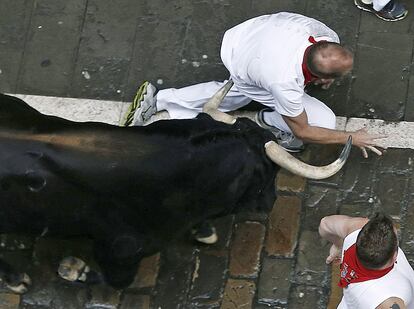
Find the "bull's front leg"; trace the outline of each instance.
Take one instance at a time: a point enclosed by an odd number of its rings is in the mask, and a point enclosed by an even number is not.
[[[95,254],[95,258],[101,269],[106,282],[110,285],[116,288],[124,288],[130,285],[134,279],[141,259],[143,255],[144,248],[143,247],[144,241],[139,235],[130,233],[119,233],[107,239],[101,240],[95,240],[95,244],[94,248]]]
[[[31,284],[31,280],[29,276],[25,273],[20,273],[15,270],[14,267],[9,264],[3,260],[0,259],[0,280],[4,283],[7,288],[16,293],[21,294],[26,292],[28,288]]]
[[[208,244],[213,244],[217,242],[218,238],[215,227],[208,221],[206,220],[201,223],[194,226],[192,230],[192,234],[195,240],[201,243]]]
[[[89,266],[82,260],[76,257],[68,256],[61,260],[58,270],[58,274],[62,279],[73,282],[82,282],[88,284],[94,284],[101,283],[103,280],[101,275],[95,271],[91,270]]]

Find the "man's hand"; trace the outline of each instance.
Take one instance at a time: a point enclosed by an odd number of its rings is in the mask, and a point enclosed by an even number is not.
[[[327,79],[321,78],[314,81],[315,86],[316,85],[321,85],[321,88],[325,90],[330,88],[330,87],[333,83],[335,79]]]
[[[330,248],[329,255],[326,259],[326,264],[330,264],[335,261],[340,261],[341,259],[342,252],[342,248],[341,248],[334,244],[332,244],[332,245]]]
[[[367,148],[378,155],[382,155],[382,151],[376,148],[378,147],[383,148],[375,141],[378,139],[386,138],[387,136],[388,135],[376,134],[369,134],[365,128],[363,128],[351,133],[353,141],[353,144],[361,149],[364,158],[368,158],[368,155]]]

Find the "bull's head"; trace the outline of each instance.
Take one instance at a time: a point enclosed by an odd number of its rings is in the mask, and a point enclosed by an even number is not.
[[[349,155],[351,149],[352,139],[350,136],[338,159],[329,165],[319,167],[310,165],[303,162],[294,157],[274,141],[269,141],[264,145],[267,156],[275,163],[281,167],[297,175],[312,179],[322,179],[330,177],[339,171],[345,163]],[[215,120],[231,124],[235,123],[236,118],[218,110],[218,107],[227,93],[234,83],[230,79],[204,106],[203,111],[211,116]]]

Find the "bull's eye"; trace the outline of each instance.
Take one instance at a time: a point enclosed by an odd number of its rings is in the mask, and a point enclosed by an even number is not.
[[[27,187],[28,185],[28,189],[33,192],[38,192],[43,189],[46,185],[46,180],[41,176],[35,173],[37,172],[30,170],[28,172],[27,170],[25,174],[26,178],[25,180]]]

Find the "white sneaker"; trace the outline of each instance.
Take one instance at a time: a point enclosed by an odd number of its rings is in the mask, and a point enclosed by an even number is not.
[[[290,152],[302,152],[305,148],[303,141],[294,136],[292,133],[283,131],[275,127],[269,125],[264,121],[263,116],[264,112],[272,110],[266,109],[261,109],[256,115],[255,120],[258,125],[263,128],[271,131],[276,138],[277,143],[287,151]]]

